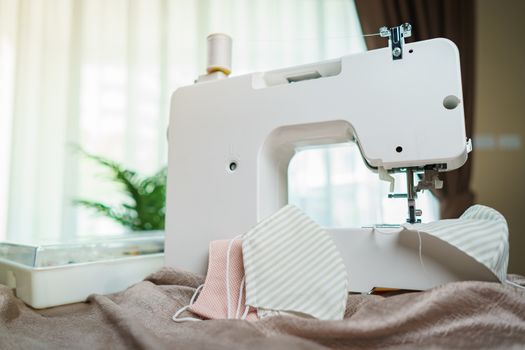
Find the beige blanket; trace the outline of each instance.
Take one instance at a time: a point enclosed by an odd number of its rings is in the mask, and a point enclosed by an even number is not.
[[[475,349],[512,348],[525,348],[525,292],[514,287],[493,283],[471,282],[451,283],[425,292],[404,294],[386,297],[367,295],[349,295],[345,321],[320,321],[289,316],[272,317],[252,323],[238,320],[228,320],[176,323],[170,319],[176,310],[187,303],[195,288],[203,281],[201,277],[166,268],[124,291],[109,296],[93,295],[86,302],[36,311],[26,306],[6,287],[0,285],[0,349],[238,349],[360,349],[383,348],[395,349],[418,348],[471,348]],[[515,277],[516,282],[525,282]]]

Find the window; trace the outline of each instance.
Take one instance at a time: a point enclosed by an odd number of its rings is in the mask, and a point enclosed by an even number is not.
[[[151,174],[166,165],[167,144],[166,139],[170,94],[180,86],[191,84],[205,69],[205,38],[209,33],[224,32],[233,36],[233,74],[273,69],[328,59],[366,50],[353,0],[172,0],[100,0],[78,1],[73,0],[13,1],[0,0],[0,238],[18,241],[65,240],[84,235],[104,235],[124,232],[124,228],[73,203],[75,199],[83,198],[115,203],[122,201],[122,196],[97,165],[72,151],[72,146],[80,146],[88,151],[114,160],[142,174]],[[295,185],[304,184],[291,196],[312,207],[314,190],[348,186],[337,182],[335,166],[344,167],[347,156],[338,156],[339,148],[329,150],[306,152],[295,159],[298,174],[302,165],[327,159],[333,173],[318,186],[319,179],[294,180]],[[323,178],[328,165],[318,165],[324,170],[311,175]],[[321,219],[343,217],[335,212],[326,213]],[[344,199],[332,194],[331,201]],[[369,186],[368,191],[378,191],[378,187]],[[330,208],[344,208],[333,202]]]

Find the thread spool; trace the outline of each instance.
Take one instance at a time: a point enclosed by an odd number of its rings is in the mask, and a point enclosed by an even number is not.
[[[210,74],[217,72],[221,72],[228,76],[231,72],[232,38],[226,34],[220,33],[214,33],[207,36],[207,73]]]

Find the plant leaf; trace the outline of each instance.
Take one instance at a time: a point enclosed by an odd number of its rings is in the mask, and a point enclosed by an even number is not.
[[[76,204],[95,211],[102,215],[106,216],[135,231],[146,230],[164,230],[167,169],[168,168],[164,167],[154,174],[148,177],[140,177],[136,172],[126,169],[118,163],[103,157],[91,154],[78,147],[77,150],[87,158],[96,162],[110,171],[112,175],[112,179],[123,187],[125,193],[132,201],[123,203],[115,207],[111,207],[102,203],[86,200],[79,200],[75,201]]]

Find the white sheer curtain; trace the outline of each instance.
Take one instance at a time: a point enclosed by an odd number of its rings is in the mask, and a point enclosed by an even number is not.
[[[71,151],[71,145],[79,145],[91,152],[123,162],[127,166],[143,173],[152,173],[165,164],[167,146],[165,137],[170,93],[179,86],[189,84],[204,70],[206,35],[212,32],[226,32],[234,38],[233,74],[322,60],[365,49],[353,2],[349,0],[98,0],[0,0],[0,238],[21,241],[35,239],[66,239],[77,235],[120,232],[122,228],[73,205],[72,200],[78,197],[119,201],[120,195],[112,185],[98,176],[100,169]]]

